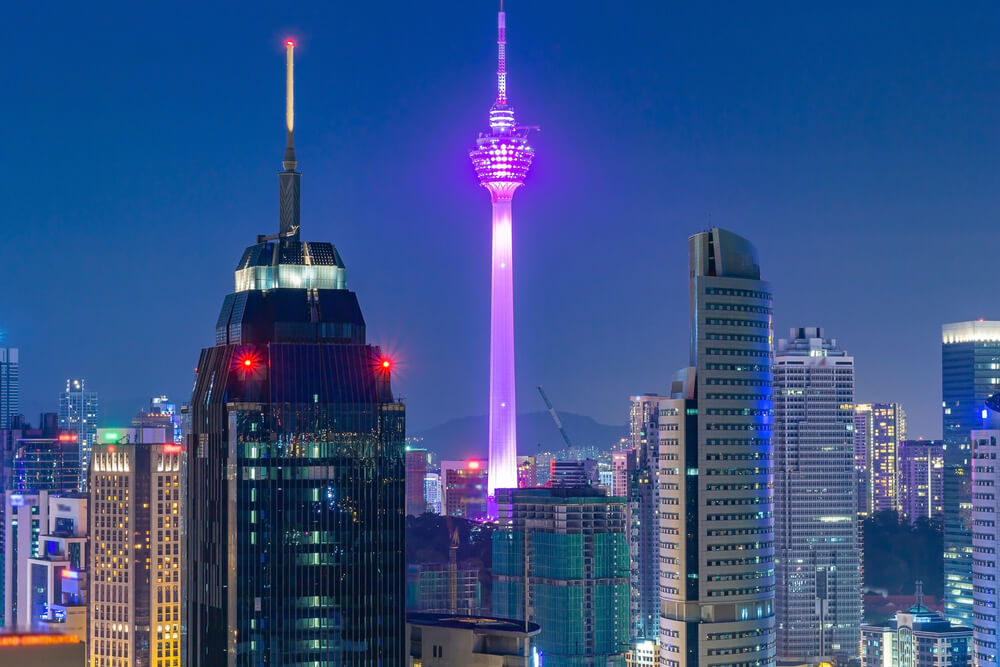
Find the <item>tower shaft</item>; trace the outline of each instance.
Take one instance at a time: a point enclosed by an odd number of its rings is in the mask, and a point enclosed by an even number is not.
[[[517,488],[516,414],[514,348],[511,197],[494,198],[493,209],[491,304],[490,388],[489,425],[489,457],[488,496],[493,499],[497,488]]]

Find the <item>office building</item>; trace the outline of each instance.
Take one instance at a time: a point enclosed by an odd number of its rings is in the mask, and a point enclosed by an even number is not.
[[[477,458],[464,461],[441,461],[442,513],[447,516],[459,517],[479,521],[486,520],[488,516],[487,490],[488,486],[488,465]]]
[[[74,431],[58,429],[57,416],[53,413],[43,413],[40,417],[41,428],[30,428],[30,425],[10,431],[12,442],[7,468],[6,488],[21,493],[44,491],[72,491],[79,490],[81,482],[80,472],[79,435]]]
[[[489,112],[490,131],[480,134],[475,147],[469,154],[481,186],[490,193],[492,204],[492,224],[490,372],[488,454],[489,458],[488,497],[493,499],[497,488],[517,488],[516,408],[515,389],[512,231],[512,198],[527,176],[535,151],[527,142],[527,130],[516,125],[514,111],[507,101],[506,76],[506,39],[505,14],[502,9],[498,15],[498,50],[497,97]]]
[[[424,483],[424,500],[428,511],[435,514],[442,514],[442,497],[443,499],[441,474],[436,472],[429,472],[425,474]]]
[[[627,513],[630,565],[630,640],[656,640],[659,635],[659,540],[659,496],[657,484],[658,464],[660,450],[659,414],[661,402],[670,398],[653,394],[643,394],[630,396],[629,429],[631,449],[612,453],[612,492],[620,492],[627,500]]]
[[[67,379],[65,391],[59,395],[59,428],[76,434],[80,460],[79,464],[80,478],[79,488],[85,491],[90,453],[96,437],[98,425],[98,411],[99,405],[97,393],[86,389],[86,381],[82,379]]]
[[[164,394],[150,399],[149,407],[145,410],[139,412],[133,419],[131,423],[132,427],[142,427],[167,428],[172,435],[174,444],[182,444],[182,433],[181,414],[176,407]]]
[[[347,289],[345,263],[332,243],[300,241],[299,173],[293,144],[292,43],[287,44],[286,150],[279,179],[280,200],[278,233],[258,236],[237,264],[234,292],[225,297],[215,329],[215,345],[201,351],[191,403],[187,489],[187,584],[185,593],[188,667],[227,665],[399,665],[405,663],[405,407],[392,394],[393,361],[366,340],[366,324],[355,293]]]
[[[749,667],[775,664],[773,470],[771,433],[772,411],[772,299],[768,285],[761,280],[756,251],[750,242],[730,232],[716,228],[690,237],[691,367],[680,370],[671,388],[671,400],[660,402],[660,460],[659,464],[661,557],[660,587],[661,603],[660,651],[662,667],[731,665],[735,662]]]
[[[945,614],[952,622],[971,627],[973,622],[972,562],[973,558],[972,533],[971,430],[985,428],[986,413],[985,400],[996,391],[1000,378],[1000,321],[966,321],[943,324],[942,329],[942,422],[945,451],[943,491]]]
[[[33,667],[64,667],[84,664],[85,658],[84,642],[76,635],[60,634],[17,633],[0,633],[0,665],[29,665]]]
[[[863,516],[868,516],[881,511],[900,511],[898,456],[899,441],[905,440],[906,432],[905,410],[897,403],[868,403],[855,405],[855,438],[863,443],[865,456],[864,473],[860,491],[865,496]]]
[[[87,499],[80,494],[55,494],[45,490],[32,493],[4,492],[3,497],[3,511],[0,515],[2,547],[2,578],[0,592],[2,603],[0,624],[5,630],[24,632],[45,630],[78,635],[82,639],[86,637],[87,537]]]
[[[899,488],[901,515],[913,524],[919,519],[940,521],[943,515],[944,443],[940,440],[905,440],[900,443],[899,452]]]
[[[447,564],[422,564],[408,566],[406,596],[407,594],[407,610],[441,613],[448,613],[470,616],[479,614],[482,609],[482,587],[479,577],[480,571],[475,568],[452,568]]]
[[[499,524],[493,534],[493,613],[501,617],[525,620],[542,626],[536,642],[546,667],[585,665],[624,667],[624,655],[628,649],[629,571],[624,498],[610,497],[594,487],[553,487],[529,489],[502,489],[498,491]]]
[[[539,667],[541,663],[539,653],[534,643],[540,632],[539,624],[488,617],[475,617],[417,612],[409,612],[406,621],[410,651],[407,666],[412,667],[454,667],[459,665],[481,667]]]
[[[20,414],[20,402],[19,383],[20,379],[19,358],[19,348],[0,347],[0,430],[6,430],[11,428],[11,419]]]
[[[405,455],[406,465],[405,478],[406,512],[407,516],[420,516],[427,511],[427,505],[424,496],[424,484],[427,472],[428,454],[425,449],[407,447]]]
[[[854,447],[854,358],[816,327],[791,328],[789,338],[779,340],[774,362],[774,499],[777,653],[782,660],[815,660],[856,655],[862,618],[861,573],[858,533]]]
[[[972,562],[973,628],[972,654],[976,667],[987,667],[998,664],[998,634],[1000,630],[1000,597],[998,593],[998,580],[1000,573],[997,558],[1000,540],[997,522],[1000,511],[1000,465],[997,460],[1000,449],[1000,415],[996,413],[1000,406],[995,398],[988,401],[992,409],[987,420],[988,429],[972,431],[970,435],[972,446],[971,454],[972,508],[971,516],[973,529],[972,536],[973,558]]]
[[[74,635],[85,641],[88,632],[89,536],[88,498],[82,494],[50,494],[40,492],[40,507],[47,503],[47,512],[41,513],[43,533],[38,537],[38,555],[28,559],[26,586],[27,590],[26,601],[32,628],[52,633]]]
[[[563,460],[553,459],[550,463],[550,474],[545,483],[545,487],[566,487],[589,486],[598,487],[600,483],[597,461],[593,459],[571,460],[567,459]]]
[[[94,447],[90,477],[91,580],[88,663],[94,667],[178,667],[181,663],[182,518],[186,501],[182,482],[185,459],[184,447],[173,442],[173,428],[135,427],[123,429],[99,429],[98,442]]]
[[[862,624],[861,667],[965,667],[972,666],[971,655],[972,630],[968,627],[951,625],[942,614],[923,606],[918,582],[917,602],[907,610],[898,612],[892,620],[881,624]]]

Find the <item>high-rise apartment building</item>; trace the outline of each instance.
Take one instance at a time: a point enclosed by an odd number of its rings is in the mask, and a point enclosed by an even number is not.
[[[906,423],[905,412],[899,403],[871,403],[855,405],[855,437],[864,443],[865,458],[861,491],[865,497],[863,514],[867,516],[883,511],[900,511],[898,486],[899,477],[898,464],[898,445],[906,436]]]
[[[945,451],[943,492],[944,496],[944,558],[945,614],[950,621],[968,626],[973,624],[972,562],[973,558],[972,531],[971,430],[984,428],[987,417],[985,400],[997,390],[1000,379],[1000,321],[966,321],[942,325],[942,414]]]
[[[772,298],[768,285],[761,280],[756,250],[748,240],[717,228],[690,237],[691,367],[680,371],[671,392],[672,400],[660,405],[660,459],[659,463],[661,556],[660,590],[661,600],[660,654],[662,667],[731,665],[735,662],[747,667],[775,664],[773,468],[772,457]]]
[[[79,453],[80,489],[86,491],[87,475],[91,449],[96,439],[98,424],[98,411],[99,405],[97,393],[86,389],[86,381],[82,379],[67,379],[65,391],[60,394],[59,403],[59,427],[76,434]]]
[[[345,263],[332,243],[300,241],[299,173],[293,144],[292,43],[287,43],[287,142],[280,179],[279,227],[276,234],[258,236],[237,264],[234,292],[225,297],[215,329],[215,346],[202,350],[189,411],[186,586],[187,664],[191,667],[251,665],[402,665],[405,660],[405,408],[391,393],[392,361],[366,340],[366,326],[356,294],[346,288]]]
[[[135,427],[126,429],[100,429],[98,443],[94,446],[90,478],[91,579],[88,660],[90,667],[178,667],[181,663],[182,517],[186,499],[182,484],[185,449],[173,442],[172,428]]]
[[[19,381],[20,377],[19,360],[19,348],[0,347],[0,430],[5,430],[11,428],[11,419],[20,413],[20,404]]]
[[[901,515],[913,524],[920,518],[931,520],[940,520],[943,513],[944,443],[940,440],[904,440],[899,445],[899,488]]]
[[[1000,627],[1000,598],[997,591],[1000,584],[1000,567],[996,558],[1000,549],[1000,530],[996,524],[1000,515],[1000,432],[1000,415],[991,410],[987,420],[989,429],[971,431],[972,531],[973,557],[972,561],[973,633],[972,651],[974,663],[977,667],[987,667],[998,664],[1000,653],[998,646]],[[1000,409],[1000,405],[994,400],[990,402],[995,409]]]
[[[424,484],[427,471],[428,453],[425,449],[407,447],[406,452],[405,490],[406,496],[406,515],[411,516],[420,516],[427,511],[427,504],[424,498]]]
[[[437,472],[429,472],[425,474],[424,483],[424,498],[428,511],[435,514],[442,514],[442,501],[443,497],[441,473]]]
[[[821,658],[850,657],[857,653],[862,615],[861,575],[854,452],[854,358],[838,347],[836,339],[826,338],[821,327],[792,328],[789,338],[779,340],[774,361],[774,468],[777,655],[784,659],[815,661]]]
[[[75,432],[58,428],[56,414],[44,412],[40,417],[41,428],[20,428],[9,431],[12,442],[8,459],[5,463],[6,473],[5,488],[21,493],[43,491],[62,491],[67,492],[79,490],[81,482],[80,474],[79,435]]]
[[[629,472],[624,495],[628,501],[630,573],[630,639],[656,640],[659,636],[659,572],[660,568],[659,509],[659,497],[657,479],[660,448],[659,414],[661,402],[670,398],[653,394],[630,396],[629,432],[634,466]],[[627,466],[632,462],[618,460],[618,467]]]
[[[624,657],[629,645],[628,612],[629,608],[628,545],[625,533],[625,499],[609,496],[594,487],[553,487],[529,489],[502,489],[498,491],[499,524],[493,535],[493,613],[499,617],[526,620],[542,626],[536,642],[546,667],[568,667],[582,665],[600,665],[606,667],[624,667]]]

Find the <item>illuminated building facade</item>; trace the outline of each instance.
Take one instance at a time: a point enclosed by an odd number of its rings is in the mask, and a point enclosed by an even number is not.
[[[1000,447],[999,416],[992,410],[988,420],[989,429],[971,431],[972,524],[974,528],[972,535],[973,644],[972,649],[974,664],[978,667],[997,665],[1000,660],[1000,650],[998,646],[1000,627],[1000,597],[998,593],[998,576],[1000,572],[996,555],[1000,549],[1000,530],[997,525],[997,519],[1000,513],[1000,466],[998,462]]]
[[[985,400],[1000,388],[1000,321],[965,321],[942,325],[942,416],[944,445],[944,554],[945,614],[952,622],[971,627],[973,620],[972,563],[973,559],[972,528],[971,430],[985,428]]]
[[[488,485],[488,467],[484,461],[473,459],[463,461],[441,461],[442,511],[443,515],[465,518],[477,521],[488,519],[487,489]]]
[[[480,614],[482,608],[482,587],[479,579],[480,571],[476,568],[456,568],[453,572],[447,564],[421,564],[408,566],[406,595],[407,594],[407,610],[440,613],[452,613],[467,616]],[[451,599],[454,590],[454,600]]]
[[[186,580],[187,664],[193,667],[252,665],[399,665],[405,663],[405,407],[391,393],[392,362],[366,340],[366,328],[356,294],[346,288],[344,263],[332,243],[300,241],[299,174],[293,145],[292,80],[292,44],[287,44],[287,143],[279,183],[280,201],[278,234],[258,236],[237,264],[234,292],[225,297],[215,329],[215,345],[201,352],[189,411]]]
[[[183,446],[173,443],[172,428],[135,427],[127,429],[99,429],[98,442],[94,445],[90,478],[91,581],[88,656],[88,667],[179,667],[181,660],[182,517],[186,503],[182,483],[185,455]]]
[[[899,488],[901,515],[912,523],[921,518],[932,520],[940,520],[943,513],[944,443],[939,440],[905,440],[900,443],[899,452]]]
[[[60,394],[59,405],[59,428],[76,433],[79,452],[80,489],[86,491],[87,467],[89,463],[91,449],[97,435],[99,400],[96,392],[86,390],[86,381],[82,379],[67,379],[65,391]]]
[[[518,466],[518,488],[532,488],[538,485],[537,478],[537,459],[533,456],[517,456]]]
[[[63,667],[82,664],[85,659],[84,643],[78,636],[67,634],[50,634],[12,633],[10,634],[0,634],[0,664],[9,665],[31,665],[31,667]]]
[[[880,511],[900,511],[898,453],[899,443],[906,438],[906,422],[904,409],[897,403],[872,403],[855,405],[855,422],[856,436],[863,439],[865,449],[864,492],[866,505],[865,514],[869,516]]]
[[[536,643],[545,667],[574,667],[580,665],[600,665],[604,667],[624,667],[629,637],[629,567],[624,498],[612,497],[593,487],[553,487],[529,489],[501,489],[498,493],[499,524],[493,534],[493,613],[500,617],[526,620],[542,626]]]
[[[612,479],[613,492],[622,490],[628,502],[627,507],[630,565],[630,639],[656,640],[659,635],[659,571],[660,567],[659,546],[659,497],[657,479],[660,448],[659,414],[661,402],[670,398],[653,394],[643,394],[630,396],[629,426],[631,445],[631,457],[615,459],[613,454],[613,466],[617,463],[618,468]],[[628,480],[622,489],[622,478],[626,475]]]
[[[41,418],[42,428],[25,428],[11,431],[12,445],[7,464],[8,474],[5,488],[22,493],[42,491],[75,491],[81,487],[81,463],[78,440],[79,436],[76,432],[58,429],[55,413],[42,413]]]
[[[716,228],[690,237],[691,367],[679,371],[671,389],[671,400],[660,403],[660,596],[660,663],[662,667],[741,665],[745,667],[765,667],[775,662],[773,469],[772,458],[772,298],[768,284],[761,280],[756,250],[749,241],[723,229]]]
[[[818,327],[791,328],[789,338],[779,340],[774,361],[774,500],[777,654],[783,660],[817,661],[821,658],[848,657],[856,655],[862,618],[861,572],[854,458],[854,359]]]
[[[528,130],[516,126],[514,111],[507,101],[506,78],[506,38],[505,15],[502,8],[498,15],[498,54],[497,97],[489,112],[490,132],[481,133],[470,156],[480,183],[491,194],[492,212],[491,308],[489,427],[489,478],[488,496],[493,499],[497,488],[518,488],[517,469],[515,380],[513,306],[512,218],[511,207],[514,192],[525,182],[535,151],[527,142]]]
[[[11,419],[20,413],[19,378],[19,348],[0,347],[0,430],[5,430],[11,428]]]
[[[442,514],[442,487],[441,474],[438,472],[429,472],[425,474],[424,483],[424,498],[428,511],[435,514]]]

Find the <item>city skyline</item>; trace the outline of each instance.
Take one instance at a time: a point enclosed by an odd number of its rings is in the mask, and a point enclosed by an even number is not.
[[[971,287],[989,280],[989,245],[969,243],[996,208],[995,156],[1000,139],[992,117],[997,9],[984,4],[957,7],[945,17],[918,6],[900,19],[892,6],[860,12],[719,10],[638,8],[627,18],[597,4],[561,3],[507,3],[517,22],[512,88],[521,116],[543,126],[532,187],[520,194],[516,283],[519,393],[544,383],[562,410],[617,424],[631,392],[664,391],[673,369],[683,364],[685,308],[683,238],[717,224],[754,239],[776,293],[775,329],[805,324],[832,329],[858,359],[857,400],[902,403],[910,416],[910,437],[940,438],[938,331],[943,322],[999,318]],[[303,208],[352,260],[351,286],[369,306],[372,339],[399,357],[398,384],[408,403],[414,432],[454,417],[483,413],[487,398],[486,230],[482,229],[482,196],[464,156],[491,81],[494,2],[419,8],[412,21],[378,21],[363,8],[348,7],[338,23],[317,7],[236,17],[210,11],[198,25],[140,8],[101,23],[73,9],[44,20],[27,7],[15,7],[10,25],[37,36],[31,64],[4,73],[17,104],[0,112],[14,133],[4,174],[14,194],[0,210],[13,232],[0,257],[11,278],[31,276],[33,290],[12,290],[0,311],[1,344],[21,349],[21,410],[30,421],[55,408],[56,389],[68,377],[84,377],[100,388],[110,421],[121,421],[161,390],[183,403],[193,381],[192,352],[209,343],[199,322],[211,321],[229,270],[185,272],[186,266],[206,266],[273,219],[273,192],[259,186],[273,172],[276,54],[287,34],[303,42],[301,66],[316,83],[300,116],[309,147],[299,151],[310,187]],[[632,345],[621,346],[620,322],[644,302],[631,285],[652,283],[672,286]],[[792,253],[805,225],[851,243],[848,253]],[[125,26],[155,21],[169,28],[145,45]],[[94,326],[58,326],[87,320],[94,303],[77,292],[103,294]],[[636,247],[663,247],[663,259],[639,261]],[[420,312],[427,290],[449,296]],[[655,358],[636,352],[652,345],[671,351]],[[132,315],[140,307],[146,318],[137,337]],[[337,24],[358,25],[357,35],[337,32]],[[377,198],[390,180],[396,195]],[[608,39],[595,46],[597,25]],[[961,44],[947,37],[962,26]],[[410,280],[417,257],[421,280]],[[542,410],[528,399],[521,411]],[[424,47],[411,49],[416,30]],[[47,271],[36,271],[44,251]]]

